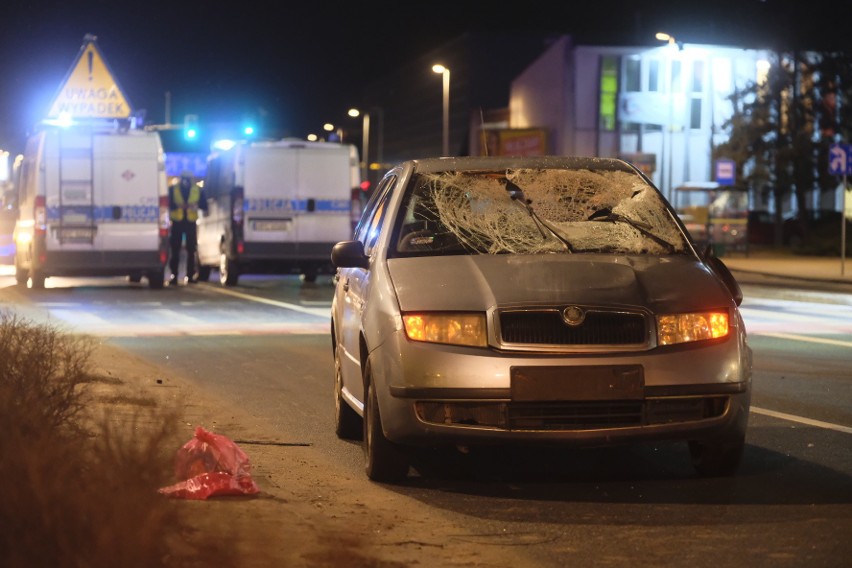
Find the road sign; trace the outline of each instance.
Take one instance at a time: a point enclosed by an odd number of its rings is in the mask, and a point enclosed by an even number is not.
[[[734,185],[736,173],[736,164],[734,160],[726,159],[719,159],[715,161],[716,182],[721,186],[727,186]]]
[[[50,108],[47,118],[56,119],[67,116],[73,119],[82,118],[129,118],[132,113],[132,108],[97,46],[95,36],[86,35],[79,54],[72,66]]]
[[[841,143],[835,143],[830,146],[829,151],[829,173],[833,175],[852,175],[852,145]]]

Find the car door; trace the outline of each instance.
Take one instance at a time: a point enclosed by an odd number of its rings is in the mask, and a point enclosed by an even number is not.
[[[363,385],[361,371],[360,349],[361,323],[366,304],[364,295],[369,286],[371,274],[369,269],[355,267],[338,269],[338,278],[336,302],[338,339],[344,388],[357,399],[363,402]],[[385,224],[389,202],[392,194],[391,189],[397,179],[397,175],[388,175],[382,181],[376,192],[376,198],[369,203],[356,230],[355,239],[363,243],[366,255],[371,257],[371,265],[376,254],[376,244]]]

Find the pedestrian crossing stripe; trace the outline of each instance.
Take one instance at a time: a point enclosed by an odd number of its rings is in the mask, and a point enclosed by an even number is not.
[[[58,119],[66,117],[71,119],[86,118],[129,118],[132,113],[132,108],[96,44],[96,36],[87,35],[78,55],[51,105],[47,119]]]

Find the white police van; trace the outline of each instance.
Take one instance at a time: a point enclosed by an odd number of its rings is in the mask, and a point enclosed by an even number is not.
[[[18,218],[14,229],[16,279],[19,284],[29,283],[32,288],[43,288],[46,278],[53,276],[127,276],[135,283],[146,277],[150,288],[163,288],[165,267],[168,257],[168,192],[162,144],[158,133],[107,124],[94,123],[67,127],[45,126],[28,139],[21,168],[18,189]]]
[[[212,268],[218,268],[221,285],[235,286],[241,274],[254,273],[279,274],[300,274],[307,281],[314,281],[319,273],[334,272],[329,257],[335,243],[351,238],[354,225],[360,215],[360,174],[358,153],[354,145],[328,142],[312,142],[286,139],[266,142],[242,142],[227,150],[213,153],[208,158],[204,187],[208,202],[208,213],[200,218],[198,224],[199,279],[208,280]]]

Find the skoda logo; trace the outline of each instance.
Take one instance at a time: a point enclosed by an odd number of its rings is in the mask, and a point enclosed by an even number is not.
[[[562,317],[565,323],[570,326],[578,326],[582,324],[586,316],[585,312],[580,308],[576,306],[568,306],[562,310]]]

